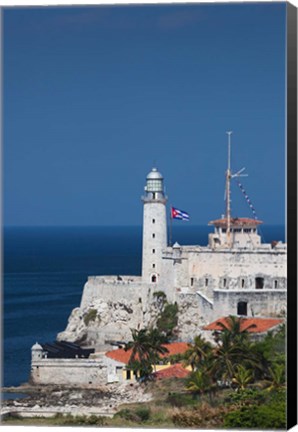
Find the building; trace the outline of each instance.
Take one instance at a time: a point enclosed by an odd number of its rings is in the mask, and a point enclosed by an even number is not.
[[[232,177],[231,170],[227,170],[226,178],[227,190],[227,209],[225,217],[209,222],[214,228],[206,246],[197,245],[185,246],[176,243],[172,246],[167,242],[166,198],[163,175],[154,167],[147,176],[144,194],[142,198],[144,210],[143,227],[142,276],[90,276],[84,287],[80,306],[72,312],[66,330],[58,335],[58,340],[97,345],[110,341],[129,341],[131,328],[140,328],[152,325],[157,312],[154,301],[154,292],[163,291],[170,302],[177,302],[179,309],[179,338],[183,341],[191,341],[195,335],[201,332],[202,326],[221,316],[233,315],[259,317],[284,317],[286,313],[286,292],[287,288],[286,267],[287,252],[286,245],[280,242],[269,244],[262,243],[257,229],[262,222],[254,218],[233,218],[230,213],[230,203],[229,182]],[[83,318],[91,308],[98,312],[96,318],[86,326]]]

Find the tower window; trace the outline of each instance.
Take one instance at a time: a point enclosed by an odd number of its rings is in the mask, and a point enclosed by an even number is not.
[[[190,281],[191,286],[193,286],[194,282],[194,278],[191,278]]]
[[[152,223],[155,224],[155,219],[152,219]]]
[[[243,278],[241,281],[241,287],[243,288],[245,285],[245,281]]]
[[[156,275],[152,275],[151,280],[152,283],[156,283],[157,280]]]
[[[154,254],[155,253],[155,249],[152,249],[152,253]]]
[[[258,289],[263,289],[264,287],[264,278],[258,277],[255,280],[255,288]]]
[[[153,262],[152,267],[153,268],[155,268],[155,264]]]
[[[225,277],[223,280],[223,286],[226,287],[227,281]]]
[[[274,282],[274,287],[275,289],[278,288],[278,282],[276,279]]]
[[[205,281],[205,286],[207,287],[209,282],[208,278],[206,278]]]
[[[247,302],[238,302],[237,307],[237,314],[240,315],[247,315]]]
[[[152,238],[155,238],[155,233],[153,233],[152,236]]]

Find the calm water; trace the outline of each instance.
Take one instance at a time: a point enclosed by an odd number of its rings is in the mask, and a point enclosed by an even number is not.
[[[15,386],[27,381],[29,377],[30,367],[31,346],[37,341],[43,343],[55,340],[57,333],[65,329],[70,312],[75,307],[79,306],[83,287],[88,275],[113,274],[141,274],[141,251],[142,231],[141,227],[58,228],[4,228],[4,272],[3,295],[3,357],[4,362],[2,384],[6,386]],[[181,244],[197,244],[206,245],[210,227],[191,226],[183,222],[173,228],[173,241],[177,241]],[[265,242],[280,240],[284,241],[284,231],[282,226],[261,227]]]

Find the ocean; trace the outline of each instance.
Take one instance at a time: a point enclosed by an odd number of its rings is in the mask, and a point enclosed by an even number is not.
[[[106,275],[113,274],[140,275],[141,268],[142,227],[10,227],[3,230],[3,268],[2,303],[2,386],[17,386],[28,381],[30,372],[31,346],[36,342],[42,343],[54,341],[58,332],[65,330],[71,310],[79,305],[84,284],[90,275]],[[173,242],[177,241],[181,244],[195,244],[206,245],[208,241],[208,233],[212,231],[212,227],[195,226],[182,222],[177,222],[173,228]],[[284,226],[262,226],[262,241],[285,240]]]

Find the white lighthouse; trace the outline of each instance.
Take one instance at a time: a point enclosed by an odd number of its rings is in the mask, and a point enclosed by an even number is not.
[[[146,180],[145,193],[142,199],[144,204],[143,221],[143,241],[142,264],[142,282],[155,284],[159,282],[159,278],[161,273],[162,261],[162,250],[167,247],[167,233],[166,206],[167,198],[164,193],[163,176],[158,172],[156,168],[152,168],[151,172],[147,176]]]

